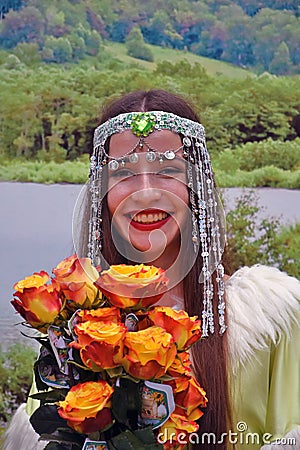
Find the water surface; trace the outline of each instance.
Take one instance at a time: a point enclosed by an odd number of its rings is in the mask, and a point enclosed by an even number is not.
[[[1,182],[0,187],[0,201],[2,214],[0,221],[0,236],[1,240],[0,251],[1,260],[0,277],[0,305],[1,309],[0,322],[0,341],[4,347],[14,339],[25,340],[13,325],[20,321],[20,317],[16,315],[9,302],[12,298],[13,286],[15,282],[36,271],[45,270],[49,272],[63,259],[73,253],[72,233],[72,214],[75,203],[82,186],[78,185],[44,185],[40,184]],[[292,223],[300,220],[300,190],[272,189],[256,189],[260,199],[259,204],[265,206],[266,210],[262,214],[266,216],[281,216],[283,223]],[[234,198],[241,196],[241,188],[226,189],[224,194],[228,209],[234,205]]]

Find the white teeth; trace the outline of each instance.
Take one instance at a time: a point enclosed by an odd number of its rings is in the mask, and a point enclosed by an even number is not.
[[[153,214],[152,213],[146,214],[136,214],[132,219],[133,221],[141,223],[151,223],[159,221],[165,219],[168,215],[168,214],[164,212],[162,212]]]

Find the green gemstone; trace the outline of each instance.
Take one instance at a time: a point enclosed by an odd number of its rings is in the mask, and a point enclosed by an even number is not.
[[[147,136],[153,131],[156,121],[156,120],[155,116],[150,114],[151,113],[144,112],[146,113],[139,113],[134,117],[133,117],[131,125],[132,132],[138,137],[143,136]]]

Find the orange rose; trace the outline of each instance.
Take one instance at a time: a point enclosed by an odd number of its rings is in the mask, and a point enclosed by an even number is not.
[[[196,316],[190,317],[184,310],[178,311],[174,310],[170,307],[162,307],[156,307],[148,313],[148,315],[153,324],[162,328],[172,335],[177,345],[179,351],[186,349],[201,337],[200,322]]]
[[[162,441],[164,450],[182,449],[188,445],[189,441],[189,435],[198,431],[199,427],[197,423],[193,421],[188,420],[183,416],[176,413],[172,413],[168,420],[160,428],[159,434],[158,436],[161,443]]]
[[[118,308],[114,307],[102,307],[104,308],[99,308],[95,310],[81,310],[77,312],[77,317],[79,318],[79,322],[93,321],[94,322],[108,322],[119,323],[121,322],[120,311]]]
[[[75,254],[60,262],[53,270],[55,276],[55,280],[58,284],[63,292],[67,300],[71,301],[77,307],[89,309],[98,306],[101,302],[101,294],[99,297],[99,292],[94,283],[97,279],[99,275],[98,271],[93,267],[89,258],[78,258]]]
[[[83,363],[93,371],[100,371],[104,369],[110,369],[119,366],[123,357],[123,340],[127,329],[122,323],[104,322],[94,321],[90,320],[76,325],[74,331],[77,337],[77,342],[72,342],[70,345],[75,348],[80,350],[80,355]]]
[[[100,381],[96,382],[86,382],[73,386],[67,394],[65,400],[58,403],[59,407],[58,412],[61,417],[67,420],[68,425],[77,432],[87,434],[98,431],[101,431],[108,427],[112,423],[111,404],[111,398],[113,393],[113,389],[106,381]]]
[[[124,348],[125,356],[122,363],[126,371],[133,376],[140,379],[144,379],[148,380],[154,378],[159,378],[164,375],[173,362],[176,356],[177,350],[172,336],[160,327],[152,327],[136,332],[127,332],[124,341]]]
[[[167,374],[176,379],[180,378],[184,375],[189,376],[191,375],[191,370],[190,366],[191,366],[190,356],[188,352],[181,352],[177,354],[175,359],[173,363],[169,368],[167,372]]]
[[[189,377],[188,380],[183,380],[183,384],[180,388],[180,381],[177,387],[177,394],[175,390],[174,401],[175,399],[176,408],[175,412],[185,416],[189,420],[196,420],[202,416],[203,412],[198,407],[206,407],[207,401],[206,394],[202,387],[199,384],[193,377]]]
[[[48,285],[47,284],[50,279],[49,275],[45,272],[41,271],[18,282],[14,285],[15,293],[14,292],[15,299],[11,301],[12,304],[18,313],[33,327],[38,329],[42,332],[46,332],[49,325],[52,324],[62,308],[63,304],[58,292],[52,284]]]
[[[157,302],[166,290],[168,280],[165,275],[165,271],[159,268],[152,266],[139,265],[133,266],[122,264],[118,265],[112,265],[109,270],[103,271],[96,283],[100,289],[114,306],[121,308],[146,308]]]

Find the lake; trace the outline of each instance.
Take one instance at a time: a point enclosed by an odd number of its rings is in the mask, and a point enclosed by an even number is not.
[[[17,281],[31,274],[35,271],[45,270],[50,273],[52,269],[63,259],[73,253],[72,232],[72,217],[73,209],[82,186],[78,185],[45,185],[29,183],[23,183],[1,182],[0,187],[0,200],[2,213],[0,223],[0,236],[1,240],[0,299],[1,310],[0,323],[0,341],[4,348],[15,339],[25,340],[18,331],[21,327],[12,326],[20,321],[20,317],[14,311],[9,302],[12,298],[13,284]],[[265,216],[281,216],[282,224],[300,222],[300,190],[274,189],[262,188],[255,190],[259,198],[259,205],[267,208],[261,213]],[[224,196],[227,210],[233,207],[235,199],[241,195],[242,190],[238,188],[233,188],[224,190]]]

